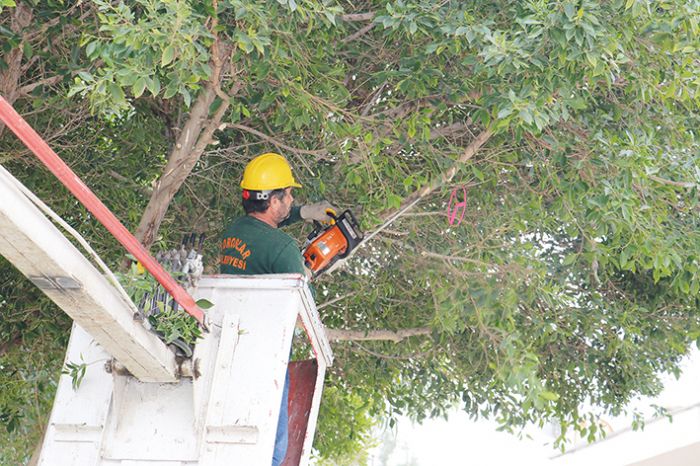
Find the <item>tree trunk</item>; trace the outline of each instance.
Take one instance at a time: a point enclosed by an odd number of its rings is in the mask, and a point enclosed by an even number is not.
[[[228,99],[224,99],[214,115],[209,118],[209,110],[217,94],[218,82],[210,82],[197,98],[191,110],[187,121],[178,137],[169,157],[168,162],[154,188],[148,204],[143,214],[135,235],[147,249],[153,242],[171,201],[190,173],[208,145],[212,142],[214,133],[219,126],[230,103]]]
[[[25,30],[31,23],[33,16],[33,10],[23,2],[18,2],[13,12],[10,25],[10,29],[22,37],[19,45],[11,50],[5,59],[7,67],[4,71],[0,72],[0,94],[12,105],[19,95],[18,91],[20,79],[22,75],[22,63],[25,38],[26,35]],[[0,122],[0,137],[3,134],[5,127],[4,123]]]
[[[44,422],[44,426],[42,429],[41,435],[35,447],[31,457],[26,466],[37,466],[40,456],[46,432],[48,426]]]

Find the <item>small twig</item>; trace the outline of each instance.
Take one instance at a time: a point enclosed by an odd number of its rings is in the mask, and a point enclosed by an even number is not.
[[[106,173],[114,178],[125,183],[128,183],[135,187],[138,191],[147,196],[150,196],[152,193],[152,189],[145,186],[140,185],[130,178],[124,176],[113,170],[110,170]]]
[[[349,36],[341,40],[341,43],[346,44],[351,42],[361,37],[366,34],[373,29],[376,23],[370,23],[368,24]]]
[[[402,231],[404,232],[386,229],[382,232],[385,234],[398,237],[404,237],[409,235],[409,233],[404,231]]]
[[[354,341],[354,345],[358,347],[361,350],[373,356],[377,357],[381,359],[394,360],[406,360],[427,355],[430,351],[417,352],[406,356],[387,355],[373,351]]]
[[[430,257],[450,261],[465,262],[486,267],[493,267],[498,269],[502,268],[499,265],[486,263],[478,260],[460,256],[445,255],[424,250],[419,250],[419,254],[425,257]]]
[[[653,180],[659,183],[688,189],[697,186],[697,183],[687,182],[683,182],[670,180],[653,175],[649,175],[648,177]]]
[[[283,143],[280,141],[257,130],[244,125],[232,123],[227,123],[226,127],[240,130],[254,135],[265,141],[266,141],[288,151],[298,154],[304,154],[318,156],[323,156],[328,153],[326,150],[310,150],[292,147]]]
[[[358,293],[356,292],[351,292],[338,297],[337,297],[318,306],[317,305],[317,310],[320,310],[337,302],[355,295]]]
[[[366,117],[370,110],[372,106],[372,103],[380,96],[387,84],[385,81],[371,96],[368,100],[361,112],[362,117]]]

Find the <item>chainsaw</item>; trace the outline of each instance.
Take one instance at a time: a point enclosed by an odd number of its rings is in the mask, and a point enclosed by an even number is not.
[[[346,210],[339,216],[330,209],[325,212],[332,218],[331,223],[325,226],[318,221],[314,221],[315,228],[308,236],[302,253],[306,267],[310,269],[315,278],[326,270],[337,260],[348,256],[353,249],[362,241],[363,235],[354,216],[351,211]]]

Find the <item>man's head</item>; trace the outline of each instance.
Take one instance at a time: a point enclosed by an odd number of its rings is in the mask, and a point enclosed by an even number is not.
[[[253,198],[259,192],[253,192],[244,190],[242,204],[246,214],[256,213],[269,214],[277,225],[289,216],[293,202],[292,187],[274,190],[264,193],[265,198],[261,199]]]
[[[289,163],[283,156],[273,153],[266,153],[255,158],[246,166],[241,183],[244,210],[248,214],[260,214],[267,215],[276,225],[289,216],[293,200],[292,187],[302,187],[293,177]]]

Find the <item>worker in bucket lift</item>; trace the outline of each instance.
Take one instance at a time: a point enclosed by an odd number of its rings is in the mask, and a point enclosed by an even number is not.
[[[246,166],[241,183],[242,191],[242,204],[246,215],[233,220],[224,231],[221,247],[220,272],[224,274],[252,275],[259,274],[294,273],[306,274],[300,251],[294,239],[278,228],[301,220],[327,222],[331,220],[327,213],[328,209],[336,211],[327,201],[301,206],[293,206],[292,188],[302,188],[294,178],[289,163],[283,156],[273,153],[265,153],[254,158]],[[285,457],[288,441],[288,414],[287,405],[289,385],[289,375],[287,372],[283,394],[272,462],[273,466],[280,465]]]

